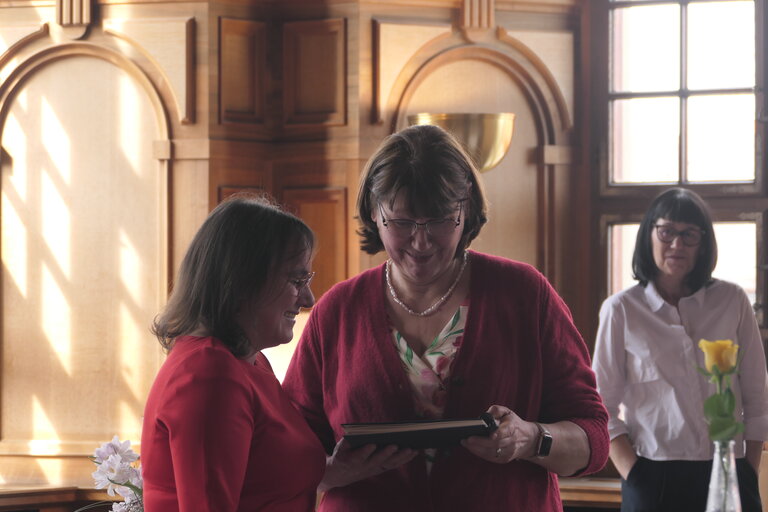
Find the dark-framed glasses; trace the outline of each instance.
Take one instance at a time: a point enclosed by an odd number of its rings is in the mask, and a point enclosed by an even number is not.
[[[303,290],[304,287],[310,286],[312,280],[316,273],[314,271],[300,277],[295,277],[290,279],[289,282],[294,285],[298,292],[299,291]]]
[[[427,234],[434,237],[443,237],[451,235],[460,224],[463,207],[463,203],[459,201],[459,212],[456,218],[448,218],[432,220],[425,222],[418,222],[407,219],[386,219],[380,204],[379,205],[380,212],[382,219],[382,223],[393,236],[400,238],[408,238],[414,235],[419,227],[425,229]]]
[[[690,228],[680,231],[677,230],[668,225],[660,224],[654,226],[658,239],[664,243],[671,243],[679,236],[683,244],[690,247],[698,246],[701,242],[705,233],[705,231],[695,228]]]

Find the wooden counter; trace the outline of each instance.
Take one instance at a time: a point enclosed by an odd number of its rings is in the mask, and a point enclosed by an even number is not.
[[[41,512],[72,512],[75,508],[99,501],[117,501],[119,497],[111,498],[104,490],[82,489],[75,487],[61,487],[46,485],[4,486],[0,485],[0,511],[8,512],[22,510],[27,511],[31,509]]]
[[[561,497],[564,506],[573,507],[584,507],[620,510],[621,498],[621,487],[619,478],[591,478],[587,477],[579,478],[565,478],[561,477],[559,481]]]

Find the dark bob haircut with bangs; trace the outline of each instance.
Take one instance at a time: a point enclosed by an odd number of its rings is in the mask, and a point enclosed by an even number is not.
[[[202,326],[213,336],[219,339],[237,358],[245,358],[253,352],[253,346],[238,326],[235,317],[243,301],[265,297],[282,285],[274,279],[286,263],[312,253],[315,241],[314,234],[307,225],[295,216],[282,210],[266,197],[250,194],[236,194],[219,204],[208,216],[194,237],[181,263],[171,296],[166,307],[155,319],[151,329],[166,350],[170,352],[177,337],[189,334]]]
[[[683,188],[673,188],[663,192],[654,199],[646,213],[639,227],[632,263],[634,278],[643,286],[654,280],[658,274],[659,270],[653,258],[651,238],[658,220],[662,218],[671,221],[692,224],[698,227],[704,232],[694,267],[685,279],[685,284],[694,292],[713,281],[711,275],[717,261],[717,247],[711,215],[708,207],[702,198],[694,192]]]
[[[385,249],[372,216],[374,209],[380,204],[393,205],[398,194],[404,194],[404,201],[411,214],[421,218],[433,218],[446,217],[454,212],[458,201],[464,202],[464,230],[457,249],[457,255],[462,253],[477,236],[483,224],[487,222],[487,205],[476,167],[459,142],[451,135],[439,127],[430,125],[415,125],[393,134],[386,138],[376,152],[368,161],[361,177],[357,206],[357,218],[361,225],[358,233],[361,237],[361,247],[367,254],[375,254]]]

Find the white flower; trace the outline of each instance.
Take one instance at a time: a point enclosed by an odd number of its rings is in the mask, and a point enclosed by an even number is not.
[[[131,500],[129,499],[122,503],[114,503],[112,507],[112,512],[143,512],[143,503],[139,498]]]
[[[92,474],[97,489],[106,488],[108,494],[114,497],[116,492],[126,500],[121,503],[117,502],[112,504],[112,512],[143,512],[143,483],[141,467],[136,468],[131,465],[138,460],[139,456],[130,449],[130,441],[120,442],[118,436],[114,436],[111,442],[105,443],[95,450],[94,455],[91,459],[98,467]],[[74,512],[80,512],[94,508],[90,505],[79,509]]]
[[[95,450],[94,455],[94,459],[95,463],[100,464],[112,455],[119,455],[122,461],[128,463],[135,462],[139,458],[137,454],[130,449],[130,440],[121,442],[116,434],[111,442],[105,443]]]
[[[123,462],[120,455],[113,454],[99,464],[97,470],[92,473],[97,489],[106,488],[109,496],[114,496],[116,492],[124,497],[133,496],[134,492],[123,484],[129,483],[136,485],[134,482],[141,484],[141,478],[138,471],[127,463]]]

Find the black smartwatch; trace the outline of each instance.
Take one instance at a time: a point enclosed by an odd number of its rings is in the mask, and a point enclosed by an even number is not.
[[[539,458],[547,456],[550,454],[553,438],[551,434],[541,423],[535,422],[536,426],[538,427],[539,433],[539,439],[536,451],[535,456]]]

